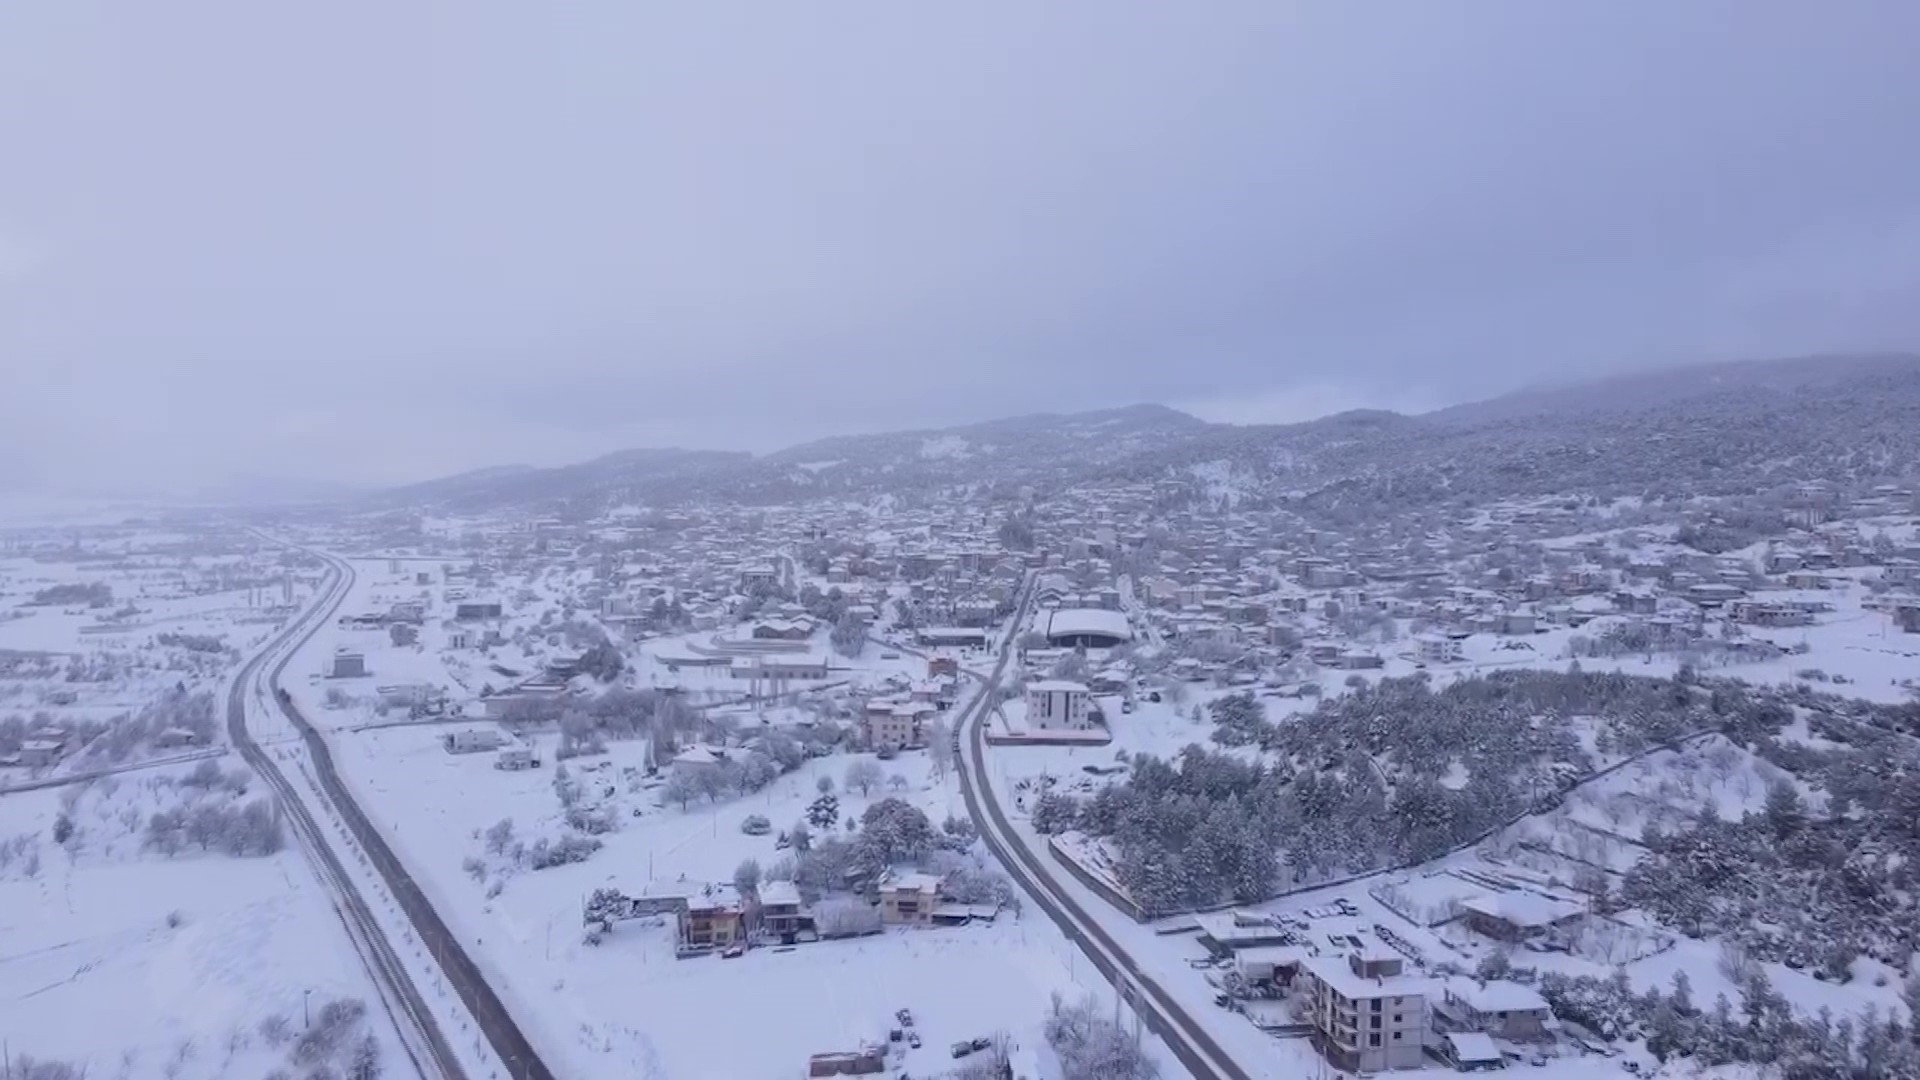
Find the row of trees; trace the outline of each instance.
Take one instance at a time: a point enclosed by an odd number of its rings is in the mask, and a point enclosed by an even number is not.
[[[241,804],[206,802],[158,811],[151,816],[142,835],[142,848],[172,857],[191,844],[203,851],[217,851],[236,857],[257,857],[275,853],[285,848],[284,830],[278,809],[264,797]]]

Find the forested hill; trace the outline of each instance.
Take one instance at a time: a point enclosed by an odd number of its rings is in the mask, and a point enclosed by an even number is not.
[[[1669,495],[1733,493],[1815,477],[1840,483],[1904,479],[1920,468],[1920,355],[1807,358],[1669,369],[1549,390],[1531,390],[1413,417],[1378,410],[1349,412],[1301,424],[1241,426],[1209,423],[1168,408],[1150,405],[1069,415],[1040,414],[953,428],[830,438],[765,455],[683,450],[635,450],[560,468],[486,470],[386,492],[381,503],[464,510],[512,507],[587,512],[622,503],[669,504],[712,500],[765,504],[844,496],[930,497],[949,490],[1008,497],[1027,487],[1043,492],[1094,482],[1171,479],[1233,492],[1241,499],[1284,499],[1306,511],[1332,512],[1389,501],[1475,500],[1540,494]]]

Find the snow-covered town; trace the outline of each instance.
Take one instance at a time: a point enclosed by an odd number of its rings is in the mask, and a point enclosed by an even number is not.
[[[593,515],[395,511],[258,521],[165,514],[12,529],[4,540],[6,700],[0,726],[0,884],[17,919],[0,936],[10,1046],[33,1057],[189,1077],[289,1063],[528,1076],[524,1053],[561,1076],[1056,1075],[1071,1031],[1162,1075],[1269,1077],[1519,1067],[1578,1078],[1801,1053],[1900,1054],[1915,992],[1906,773],[1920,647],[1920,508],[1911,487],[1798,482],[1743,497],[1509,499],[1325,528],[1289,508],[1250,505],[1203,474],[968,501],[854,497],[767,504],[616,505]],[[109,1052],[77,1002],[132,995]],[[752,1038],[716,1036],[744,1008]]]
[[[0,10],[0,1080],[1438,1080],[1472,1072],[1547,1080],[1920,1080],[1920,142],[1920,4],[1502,2],[1114,4],[128,3],[16,0]]]

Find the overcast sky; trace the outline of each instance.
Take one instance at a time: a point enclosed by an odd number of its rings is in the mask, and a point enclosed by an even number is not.
[[[1294,420],[1357,406],[1424,409],[1530,384],[1648,364],[1920,345],[1920,3],[1745,0],[1723,3],[1010,2],[749,4],[338,0],[318,4],[9,0],[0,24],[0,488],[185,487],[245,474],[388,483],[503,462],[554,463],[634,445],[769,449],[814,436],[1157,400],[1221,420]]]

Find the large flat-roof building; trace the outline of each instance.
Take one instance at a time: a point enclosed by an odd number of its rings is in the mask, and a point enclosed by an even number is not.
[[[1063,647],[1109,648],[1131,640],[1133,635],[1126,615],[1122,612],[1096,608],[1060,608],[1047,614],[1045,634],[1050,644]]]

